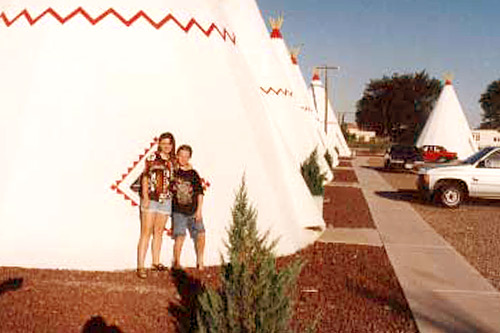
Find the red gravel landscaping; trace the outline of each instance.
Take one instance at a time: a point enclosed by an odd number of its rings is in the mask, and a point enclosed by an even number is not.
[[[386,333],[395,332],[418,332],[410,310],[384,249],[379,247],[356,245],[316,243],[291,258],[299,257],[307,262],[299,278],[299,294],[294,321],[294,325],[300,333],[311,322],[318,320],[318,332],[382,332]],[[279,260],[287,262],[292,259],[288,257]]]
[[[354,171],[355,170],[343,169],[335,169],[333,170],[334,178],[334,182],[344,182],[357,183],[358,181],[357,177]]]
[[[337,166],[342,167],[352,167],[352,163],[348,161],[341,161],[343,160],[339,161],[339,165]]]
[[[99,323],[98,319],[91,320],[92,316],[100,316],[101,325],[113,326],[114,332],[170,332],[181,331],[177,323],[189,326],[189,307],[202,284],[214,285],[218,277],[217,268],[211,267],[201,275],[189,269],[186,273],[171,274],[167,272],[150,274],[145,281],[136,278],[134,272],[91,272],[13,268],[0,268],[0,332],[79,332],[91,323]],[[318,332],[418,332],[398,282],[383,248],[353,245],[316,243],[294,255],[278,259],[278,265],[284,265],[297,257],[307,262],[298,280],[296,310],[292,325],[301,330],[318,319]]]
[[[339,228],[375,228],[367,203],[360,188],[356,187],[340,186],[333,185],[325,187],[325,201],[323,206],[325,223],[329,226]]]

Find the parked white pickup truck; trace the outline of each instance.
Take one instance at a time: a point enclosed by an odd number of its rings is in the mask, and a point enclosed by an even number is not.
[[[417,184],[420,192],[428,199],[440,201],[444,206],[451,208],[456,208],[468,197],[476,197],[500,199],[500,147],[487,147],[472,155],[466,159],[450,165],[443,165],[431,168],[423,168],[419,170]]]

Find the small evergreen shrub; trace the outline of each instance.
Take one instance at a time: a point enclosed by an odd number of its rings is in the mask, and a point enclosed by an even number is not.
[[[333,171],[333,158],[331,154],[330,154],[328,150],[327,149],[324,156],[327,163],[330,169]]]
[[[273,251],[277,243],[276,241],[269,243],[267,233],[262,236],[258,235],[256,224],[257,218],[257,212],[248,202],[244,180],[237,193],[232,212],[233,221],[228,231],[228,262],[223,261],[220,277],[221,285],[218,290],[208,289],[198,297],[200,306],[197,317],[197,324],[198,332],[215,332],[220,333],[245,332],[289,332],[292,313],[292,291],[303,264],[299,261],[294,262],[289,266],[277,271],[275,258]]]
[[[316,148],[311,154],[301,165],[301,172],[304,179],[312,195],[323,195],[324,191],[323,183],[326,179],[326,174],[321,172],[317,159],[318,155]]]

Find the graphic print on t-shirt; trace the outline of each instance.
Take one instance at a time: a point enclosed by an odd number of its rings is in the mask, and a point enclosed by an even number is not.
[[[183,206],[187,206],[192,204],[193,200],[193,188],[191,182],[187,180],[182,179],[178,179],[176,183],[176,196],[178,204]]]

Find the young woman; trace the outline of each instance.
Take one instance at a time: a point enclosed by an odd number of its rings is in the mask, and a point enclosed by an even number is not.
[[[160,263],[160,253],[162,242],[162,237],[167,219],[171,214],[172,208],[172,204],[170,188],[173,175],[175,159],[175,140],[172,134],[167,132],[162,134],[159,138],[158,150],[147,159],[141,182],[141,232],[138,244],[137,255],[137,274],[139,278],[146,278],[147,276],[144,263],[149,242],[152,235],[152,269],[155,271],[161,271],[166,270],[166,267]]]

